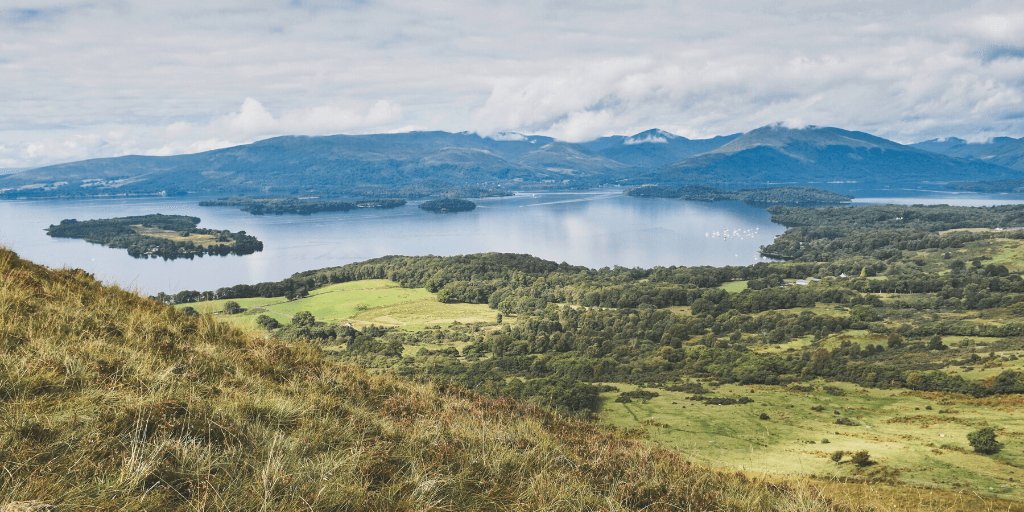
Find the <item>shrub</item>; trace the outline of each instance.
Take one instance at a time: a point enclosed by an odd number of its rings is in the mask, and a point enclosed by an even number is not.
[[[840,417],[835,420],[834,424],[848,426],[854,426],[855,422],[849,418],[847,417]]]
[[[903,337],[896,333],[892,333],[888,336],[887,343],[888,348],[893,349],[902,347],[903,343]]]
[[[834,452],[830,455],[830,459],[834,462],[839,463],[845,454],[845,452],[841,450],[839,450]]]
[[[184,313],[188,316],[198,316],[199,314],[197,310],[190,306],[188,306],[182,309],[183,314]]]
[[[223,306],[223,312],[231,315],[241,313],[242,309],[238,303],[234,301],[226,301]]]
[[[280,327],[280,323],[275,319],[267,315],[263,314],[258,316],[256,320],[257,325],[263,328],[268,330],[275,329]]]
[[[766,413],[762,413],[759,415],[759,419],[762,420],[770,420],[770,416]]]
[[[832,386],[826,386],[822,389],[828,394],[834,396],[843,396],[847,393],[840,388]]]
[[[315,317],[308,311],[301,311],[296,313],[292,319],[291,323],[296,326],[301,326],[312,327],[315,323]]]
[[[816,406],[812,406],[811,409],[812,411],[821,412],[825,410],[824,406],[820,405],[814,405]]]
[[[976,452],[986,454],[992,454],[998,452],[1000,448],[1000,444],[996,439],[996,435],[993,427],[984,427],[967,435],[967,439]]]
[[[825,438],[823,440],[822,438],[821,444],[830,444],[830,443],[829,439]]]
[[[624,392],[619,396],[623,396],[634,399],[649,400],[660,395],[656,392],[645,390],[639,389],[634,391]]]
[[[851,461],[855,464],[859,466],[865,466],[871,464],[869,452],[865,450],[860,451],[856,452],[851,455]]]

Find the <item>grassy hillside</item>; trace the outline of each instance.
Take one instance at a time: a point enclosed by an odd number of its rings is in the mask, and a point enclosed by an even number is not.
[[[656,442],[705,461],[758,472],[811,475],[824,479],[876,480],[981,493],[1019,500],[1023,497],[1018,484],[1024,476],[1020,427],[1022,419],[1019,396],[980,400],[898,390],[867,389],[844,383],[812,382],[800,387],[722,385],[709,391],[707,397],[730,398],[749,397],[750,404],[717,405],[691,400],[692,393],[658,389],[656,398],[620,403],[614,400],[619,393],[604,393],[602,415],[609,423],[624,427],[643,424]],[[983,425],[996,428],[1004,446],[995,457],[974,453],[967,441],[967,434]],[[848,454],[867,449],[872,463],[862,467],[852,463]],[[838,450],[847,454],[838,464],[828,457]],[[616,384],[620,391],[634,391],[634,386]],[[849,418],[850,425],[836,424],[837,418]],[[767,420],[759,419],[761,412],[769,415]]]
[[[0,249],[0,468],[0,504],[34,501],[73,510],[539,510],[835,510],[843,507],[830,503],[813,488],[753,480],[740,473],[720,473],[594,425],[560,417],[511,400],[482,398],[457,389],[407,383],[392,377],[371,375],[356,367],[326,363],[317,347],[258,339],[207,314],[190,318],[174,309],[98,283],[89,275],[75,270],[49,271]]]

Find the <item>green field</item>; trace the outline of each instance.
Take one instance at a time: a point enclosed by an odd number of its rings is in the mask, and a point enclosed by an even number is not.
[[[615,403],[616,392],[603,393],[602,420],[621,427],[637,427],[644,421],[653,442],[664,447],[675,449],[702,461],[747,471],[792,476],[813,476],[820,478],[859,476],[901,483],[963,490],[1018,500],[1024,498],[1021,483],[1024,478],[1024,412],[1017,396],[1000,399],[949,399],[901,390],[868,389],[845,383],[827,383],[846,392],[845,396],[833,396],[821,390],[824,382],[816,381],[816,391],[804,392],[782,387],[723,385],[708,396],[753,398],[753,403],[729,405],[709,405],[686,399],[691,394],[652,389],[661,395],[646,402]],[[967,442],[966,434],[983,426],[993,426],[1004,446],[996,455],[975,454]],[[868,449],[874,464],[859,468],[847,457],[838,465],[827,457],[837,450],[851,452]],[[844,426],[833,423],[839,415],[853,420],[857,426]],[[629,385],[615,384],[622,392],[637,389]],[[770,420],[759,420],[760,413],[769,414]],[[810,409],[818,404],[825,408],[820,412]]]
[[[393,327],[409,330],[420,330],[430,326],[446,326],[455,321],[463,323],[476,322],[494,322],[497,313],[484,304],[446,304],[438,302],[435,295],[421,288],[415,289],[401,287],[395,283],[385,280],[363,280],[332,285],[312,291],[309,296],[301,299],[289,301],[283,297],[235,299],[246,312],[236,315],[221,315],[222,318],[247,328],[255,329],[255,319],[261,314],[267,314],[282,323],[288,323],[293,315],[300,311],[310,311],[318,321],[330,323],[350,323],[357,328],[373,325]],[[225,300],[217,300],[177,306],[181,308],[190,306],[201,312],[213,313],[222,311]]]
[[[746,280],[739,281],[733,281],[724,283],[719,287],[730,293],[738,293],[744,290],[746,290],[748,285]]]

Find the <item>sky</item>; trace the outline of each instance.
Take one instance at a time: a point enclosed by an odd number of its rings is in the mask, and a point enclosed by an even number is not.
[[[284,0],[280,1],[182,0],[163,2],[127,0],[0,0],[0,168],[32,167],[99,157],[193,153],[284,135],[358,134],[420,130],[470,131],[486,136],[506,132],[547,135],[571,142],[615,134],[629,135],[655,127],[693,139],[743,132],[768,124],[832,126],[866,132],[905,143],[954,136],[978,142],[997,136],[1024,137],[1024,1],[771,1],[466,1]]]

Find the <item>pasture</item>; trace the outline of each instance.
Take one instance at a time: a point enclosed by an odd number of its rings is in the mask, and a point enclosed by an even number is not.
[[[358,329],[371,325],[400,328],[406,330],[420,330],[432,326],[447,326],[456,321],[463,323],[478,322],[494,322],[497,313],[484,304],[446,304],[438,302],[435,295],[421,288],[414,289],[401,287],[395,283],[385,280],[364,280],[331,285],[310,292],[308,297],[289,301],[283,297],[234,299],[246,312],[236,315],[219,315],[219,317],[250,329],[256,329],[255,320],[261,313],[270,316],[282,323],[288,323],[298,311],[310,311],[319,322],[350,324]],[[203,313],[222,312],[226,299],[179,305],[178,308],[190,306]]]

